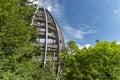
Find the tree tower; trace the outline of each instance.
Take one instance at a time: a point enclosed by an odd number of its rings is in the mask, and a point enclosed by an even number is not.
[[[59,65],[55,65],[57,64],[56,63],[58,64],[60,61],[59,56],[60,52],[64,47],[65,46],[64,41],[63,35],[60,27],[54,16],[52,16],[52,15],[47,9],[43,7],[37,6],[35,13],[35,15],[33,17],[32,21],[32,25],[34,25],[36,30],[37,30],[37,37],[36,42],[33,43],[34,46],[39,47],[40,47],[42,52],[43,52],[41,59],[42,59],[42,64],[43,62],[42,66],[45,67],[48,62],[52,62],[54,67],[55,69],[56,67],[56,72],[59,73],[60,69]]]

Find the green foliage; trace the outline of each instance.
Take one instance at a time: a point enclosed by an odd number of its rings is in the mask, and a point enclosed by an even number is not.
[[[32,44],[31,39],[32,41],[34,37],[36,32],[34,30],[33,26],[29,25],[31,24],[31,20],[34,13],[34,8],[31,6],[27,5],[27,0],[1,0],[0,3],[0,80],[45,80],[43,79],[49,80],[53,79],[54,74],[53,76],[48,68],[44,69],[43,70],[40,66],[41,62],[37,61],[37,63],[34,58],[34,55],[39,54],[40,54],[40,50],[32,46]]]
[[[120,75],[120,45],[116,44],[118,43],[114,41],[115,42],[109,43],[111,42],[102,42],[96,43],[98,44],[93,47],[88,48],[90,49],[83,49],[75,52],[77,52],[77,53],[73,55],[69,54],[62,54],[61,56],[63,60],[66,64],[66,67],[63,72],[63,75],[66,80],[120,80],[119,73]],[[70,43],[70,47],[72,46]],[[79,49],[74,49],[77,50]],[[74,44],[73,45],[74,47]]]
[[[34,40],[35,33],[33,26],[29,25],[31,24],[31,19],[34,13],[34,8],[30,6],[27,5],[27,0],[1,0],[0,5],[0,80],[51,80],[56,76],[53,70],[52,72],[49,65],[45,68],[41,68],[40,65],[41,64],[39,61],[35,61],[34,59],[34,55],[41,55],[40,49],[32,46],[31,40]],[[61,55],[61,59],[66,66],[63,72],[63,73],[62,77],[66,80],[120,80],[120,45],[118,45],[115,41],[111,43],[109,42],[99,42],[93,47],[86,49],[79,50],[77,44],[73,41],[68,41],[68,46],[64,52],[69,54],[63,54]],[[63,66],[64,64],[60,64]]]
[[[78,51],[78,47],[75,41],[71,40],[67,42],[68,48],[67,46],[67,50],[69,54],[74,54]]]

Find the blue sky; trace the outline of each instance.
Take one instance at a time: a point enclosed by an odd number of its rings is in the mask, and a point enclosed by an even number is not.
[[[43,5],[45,7],[56,17],[58,21],[61,26],[62,30],[64,34],[65,41],[70,40],[75,40],[77,44],[83,45],[87,44],[91,44],[93,45],[97,42],[95,42],[97,39],[101,41],[112,41],[116,40],[116,41],[120,42],[120,35],[119,37],[120,31],[120,0],[39,0],[39,4]]]

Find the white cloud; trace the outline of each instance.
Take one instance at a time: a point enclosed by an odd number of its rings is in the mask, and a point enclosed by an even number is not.
[[[38,1],[36,0],[28,0],[28,2],[32,2],[34,4],[38,5]]]
[[[118,17],[120,17],[120,8],[116,9],[112,12]]]
[[[89,26],[85,25],[81,25],[80,27],[82,28],[77,29],[72,27],[68,25],[66,25],[64,26],[65,32],[65,34],[68,39],[70,38],[71,40],[71,38],[74,39],[81,39],[79,40],[84,39],[84,36],[88,34],[96,33],[96,30],[94,30],[87,27]]]
[[[82,36],[83,32],[78,30],[77,30],[73,28],[68,25],[65,25],[64,28],[67,34],[74,38],[79,39],[83,39],[83,34]]]
[[[52,10],[52,6],[48,6],[47,8],[50,12]]]
[[[88,49],[91,45],[91,44],[79,45],[78,43],[78,47],[80,50],[85,48]]]
[[[120,9],[115,9],[117,10],[114,10],[115,15],[116,14],[120,13]]]
[[[117,42],[117,44],[120,44],[120,42]]]
[[[59,0],[39,0],[39,5],[44,7],[48,9],[57,19],[59,19],[63,16],[64,12],[64,7],[62,6],[65,6],[61,4],[57,1]]]

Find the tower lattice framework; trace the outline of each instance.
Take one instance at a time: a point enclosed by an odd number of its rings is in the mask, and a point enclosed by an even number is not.
[[[58,23],[54,17],[52,15],[47,9],[43,7],[37,6],[35,13],[35,15],[33,17],[32,21],[32,25],[34,25],[36,30],[37,30],[37,37],[36,42],[33,43],[34,46],[39,47],[40,47],[42,52],[43,52],[42,57],[42,62],[43,67],[45,67],[48,61],[55,62],[60,62],[59,55],[60,51],[65,47],[63,35],[60,27]],[[56,68],[58,74],[60,70],[59,65],[56,66],[54,63],[53,66],[55,65],[55,67],[58,67]]]

